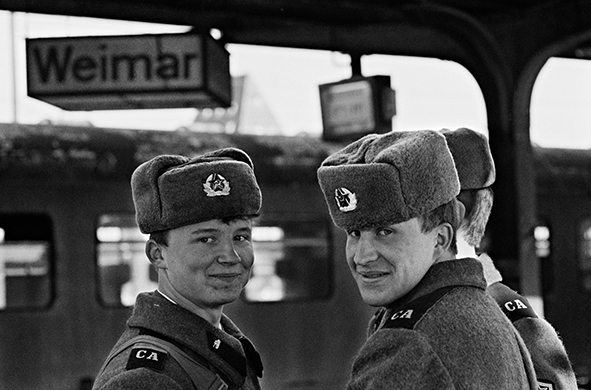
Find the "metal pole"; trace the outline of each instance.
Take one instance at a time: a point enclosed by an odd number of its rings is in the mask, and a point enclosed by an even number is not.
[[[3,254],[2,247],[4,243],[5,233],[4,229],[0,228],[0,310],[5,309],[7,305],[6,296],[6,280],[5,263],[5,259]]]
[[[350,53],[351,63],[352,77],[358,76],[362,76],[361,65],[361,55],[357,53]]]
[[[12,78],[13,106],[13,123],[17,124],[18,120],[18,107],[17,86],[16,63],[15,37],[14,26],[14,12],[10,12],[10,44],[11,56]]]

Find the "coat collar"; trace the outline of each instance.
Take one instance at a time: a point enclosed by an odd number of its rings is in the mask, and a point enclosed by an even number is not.
[[[428,294],[441,288],[453,286],[470,286],[486,290],[486,282],[483,275],[482,266],[478,260],[471,258],[464,258],[446,261],[435,264],[430,268],[418,284],[408,293],[388,306],[390,308],[394,308],[407,303],[417,298]]]
[[[227,316],[222,315],[221,323],[224,330],[218,329],[204,319],[173,303],[155,291],[154,293],[141,293],[137,298],[133,313],[127,323],[129,327],[144,328],[154,332],[160,333],[182,344],[195,351],[209,362],[235,386],[240,387],[244,384],[247,371],[247,356],[252,355],[252,351],[244,351],[251,348],[258,354],[250,342]],[[256,362],[251,362],[252,366],[256,366]]]
[[[472,258],[465,258],[441,262],[434,265],[430,268],[418,284],[408,293],[403,297],[393,302],[386,307],[382,307],[375,313],[370,322],[368,330],[368,336],[377,330],[390,313],[395,311],[402,306],[418,298],[445,287],[462,286],[470,286],[485,290],[486,286],[481,263],[477,260]]]

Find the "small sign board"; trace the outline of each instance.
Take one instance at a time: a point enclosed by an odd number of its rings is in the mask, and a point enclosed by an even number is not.
[[[349,141],[370,133],[383,133],[392,130],[391,118],[395,113],[394,91],[390,87],[390,76],[373,76],[371,77],[357,77],[332,83],[324,84],[319,86],[323,126],[323,138],[327,140]]]
[[[26,39],[26,46],[28,95],[67,110],[105,110],[159,108],[209,107],[229,107],[231,103],[231,79],[229,69],[229,54],[221,44],[206,34],[187,33],[181,34],[132,35]]]
[[[328,88],[324,89],[325,99],[324,98],[326,117],[326,126],[330,128],[339,128],[340,133],[354,133],[375,128],[374,103],[372,93],[372,85],[366,80],[360,80],[347,83],[336,84]]]

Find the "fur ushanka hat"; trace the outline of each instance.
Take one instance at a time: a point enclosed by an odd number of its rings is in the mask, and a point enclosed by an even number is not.
[[[460,186],[454,163],[444,137],[440,132],[429,130],[395,131],[380,135],[374,134],[367,135],[325,159],[318,170],[318,178],[334,224],[344,229],[357,229],[403,222],[423,214],[454,199],[459,192]]]
[[[496,176],[495,166],[490,149],[489,143],[485,135],[467,128],[460,128],[453,131],[446,129],[442,130],[455,162],[462,190],[477,189],[488,187],[494,183]]]
[[[158,156],[140,165],[132,174],[131,183],[133,199],[136,211],[136,220],[141,231],[146,234],[175,228],[208,220],[239,216],[257,215],[261,206],[261,192],[256,180],[251,159],[244,151],[234,148],[225,148],[190,159],[184,156],[172,155]]]

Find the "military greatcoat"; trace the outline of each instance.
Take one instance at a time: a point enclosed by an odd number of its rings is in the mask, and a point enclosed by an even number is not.
[[[499,389],[512,390],[537,388],[535,374],[530,356],[520,336],[496,303],[487,292],[481,264],[475,259],[468,258],[437,263],[431,268],[415,288],[405,296],[378,312],[370,325],[370,336],[355,358],[348,390],[392,389],[408,390],[413,389],[429,390],[458,389]]]
[[[202,318],[173,303],[157,292],[140,294],[137,298],[133,313],[127,322],[127,328],[112,350],[114,350],[138,334],[146,334],[160,338],[172,343],[181,349],[193,359],[200,362],[222,378],[230,390],[260,390],[258,377],[262,376],[262,364],[259,354],[251,343],[228,317],[223,316],[221,322],[223,330],[216,328]],[[171,356],[167,356],[163,359],[157,350],[150,360],[150,354],[131,354],[132,348],[128,348],[114,358],[95,380],[93,390],[193,390],[194,387],[189,376]]]

